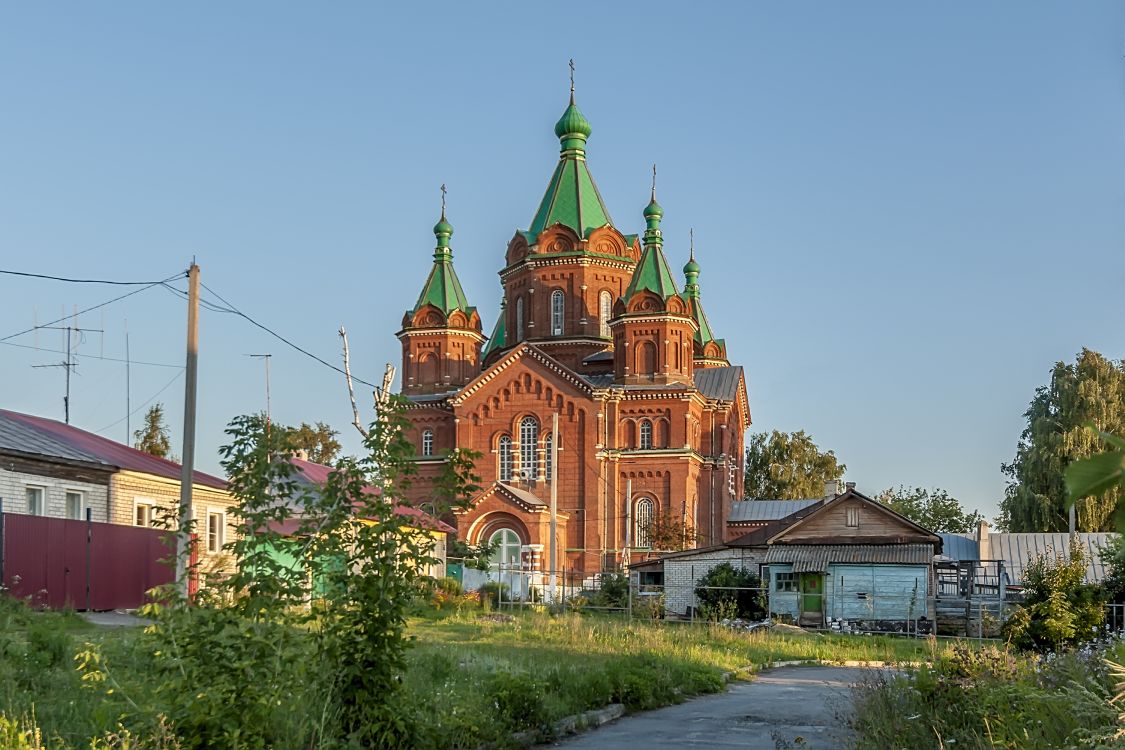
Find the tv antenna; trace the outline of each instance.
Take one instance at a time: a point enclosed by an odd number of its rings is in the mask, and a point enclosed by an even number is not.
[[[66,344],[65,349],[65,361],[58,363],[31,366],[36,369],[62,367],[65,371],[64,418],[66,424],[69,424],[71,396],[71,373],[77,369],[76,352],[77,347],[81,342],[81,334],[88,332],[104,333],[103,329],[82,328],[77,325],[76,312],[68,326],[38,326],[37,329],[56,330],[65,331]]]

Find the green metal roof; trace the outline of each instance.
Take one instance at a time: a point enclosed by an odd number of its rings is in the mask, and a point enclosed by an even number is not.
[[[662,234],[660,228],[660,222],[663,212],[656,202],[654,194],[645,212],[647,228],[644,235],[644,249],[624,296],[625,301],[631,299],[638,291],[651,291],[665,300],[680,293],[666,259],[662,251]]]
[[[506,299],[502,299],[497,321],[491,336],[482,353],[482,360],[488,357],[492,352],[501,350],[506,348]]]
[[[694,250],[693,245],[688,263],[684,267],[685,280],[684,297],[691,303],[692,317],[697,325],[698,329],[694,337],[695,341],[704,346],[712,341],[716,340],[702,306],[698,279],[701,269],[694,256]]]
[[[459,309],[467,314],[472,310],[452,264],[452,251],[449,244],[454,228],[446,221],[443,210],[441,218],[434,228],[437,246],[434,252],[434,263],[412,312],[416,312],[425,305],[432,304],[447,315]]]
[[[588,122],[572,101],[556,127],[556,134],[560,137],[561,149],[560,160],[551,178],[544,196],[528,230],[530,236],[535,239],[546,228],[557,223],[570,227],[581,237],[586,238],[592,230],[613,223],[585,161],[585,141],[590,131]]]

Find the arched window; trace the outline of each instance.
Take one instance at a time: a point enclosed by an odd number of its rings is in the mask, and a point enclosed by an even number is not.
[[[550,482],[552,478],[553,464],[552,459],[553,433],[548,432],[544,439],[545,453],[545,481]]]
[[[521,296],[516,299],[515,321],[516,319],[515,332],[516,343],[524,340],[524,298]]]
[[[557,289],[551,293],[551,321],[552,335],[562,335],[564,326],[565,298],[563,291]]]
[[[648,419],[641,421],[639,428],[639,448],[643,450],[651,449],[653,446],[653,423]]]
[[[425,429],[422,433],[422,456],[432,456],[434,448],[434,433],[432,429]]]
[[[490,546],[494,546],[494,550],[490,558],[491,563],[505,566],[518,565],[521,561],[521,551],[522,543],[518,535],[514,530],[507,528],[497,530],[491,534],[488,540]]]
[[[521,478],[528,481],[532,481],[538,478],[537,452],[539,433],[539,422],[534,416],[527,416],[520,421],[520,466]]]
[[[421,355],[418,364],[418,376],[417,383],[420,385],[432,385],[438,383],[439,379],[438,366],[438,358],[432,353],[428,352]]]
[[[512,477],[513,467],[512,438],[507,435],[502,435],[498,442],[498,451],[499,477],[500,481],[511,481]]]
[[[643,497],[636,501],[635,508],[635,530],[636,547],[644,549],[651,547],[651,530],[654,513],[654,504],[651,498]]]
[[[599,296],[599,307],[600,333],[602,337],[610,337],[609,323],[612,313],[612,294],[607,290],[601,292]]]
[[[640,341],[636,347],[636,365],[633,374],[651,376],[656,373],[656,347],[654,343],[650,341]]]

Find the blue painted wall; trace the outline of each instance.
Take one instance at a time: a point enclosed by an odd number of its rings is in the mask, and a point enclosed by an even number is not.
[[[838,564],[829,566],[825,584],[827,617],[851,620],[907,620],[927,616],[928,581],[929,567],[921,565],[853,565]]]
[[[798,592],[777,592],[776,573],[792,573],[792,565],[784,564],[782,565],[771,565],[769,570],[770,576],[770,591],[769,602],[771,615],[788,615],[795,621],[799,614]]]

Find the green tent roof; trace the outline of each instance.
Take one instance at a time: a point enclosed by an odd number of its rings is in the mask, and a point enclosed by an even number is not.
[[[556,127],[556,132],[560,139],[562,151],[559,162],[551,178],[543,198],[527,233],[534,239],[546,228],[557,223],[570,227],[581,237],[587,237],[589,232],[612,222],[585,160],[585,141],[589,133],[588,123],[572,102]]]
[[[684,265],[685,280],[684,297],[691,303],[692,317],[698,328],[694,338],[702,346],[716,340],[701,303],[700,289],[698,279],[701,269],[694,255],[693,242],[689,261]]]
[[[506,348],[506,301],[502,299],[497,321],[491,336],[482,353],[482,360],[488,357],[492,352],[501,350]]]
[[[437,246],[434,252],[434,263],[412,312],[416,312],[425,305],[432,304],[447,315],[458,309],[468,314],[471,308],[453,266],[452,253],[449,244],[454,228],[446,221],[443,209],[441,218],[434,228]]]
[[[659,244],[646,243],[644,250],[623,298],[627,300],[640,291],[651,291],[666,300],[671,297],[680,293],[666,259]]]

